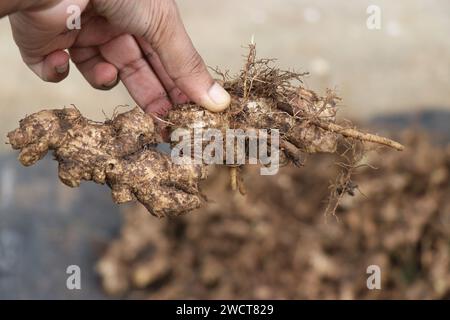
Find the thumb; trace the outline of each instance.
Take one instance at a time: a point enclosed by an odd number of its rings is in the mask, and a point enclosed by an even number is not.
[[[168,7],[166,13],[162,15],[159,28],[153,29],[157,32],[148,32],[146,39],[152,46],[160,58],[161,61],[168,74],[174,81],[176,86],[192,100],[211,111],[216,112],[222,111],[230,105],[230,95],[223,89],[221,85],[214,81],[207,69],[206,65],[194,46],[185,29],[175,3],[171,1],[162,1],[171,4],[172,7]]]
[[[159,47],[156,51],[160,57],[161,61],[165,68],[168,74],[173,80],[176,86],[192,100],[213,112],[220,112],[229,106],[230,102],[230,95],[223,89],[221,85],[215,82],[207,70],[206,66],[200,55],[198,54],[184,30],[180,30],[176,37],[181,40],[175,40]]]

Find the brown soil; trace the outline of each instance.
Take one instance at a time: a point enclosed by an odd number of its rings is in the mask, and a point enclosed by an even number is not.
[[[155,220],[140,206],[132,207],[124,213],[125,221],[121,234],[109,247],[97,267],[107,294],[131,297],[162,298],[328,298],[450,298],[450,197],[450,149],[432,147],[425,138],[410,133],[403,136],[403,141],[407,141],[406,152],[373,152],[365,157],[377,170],[363,166],[356,170],[353,189],[355,197],[345,194],[337,211],[337,219],[323,214],[327,204],[323,200],[328,193],[329,178],[339,173],[330,156],[318,155],[311,157],[306,168],[284,167],[277,176],[260,178],[258,168],[247,167],[244,176],[247,187],[247,196],[229,192],[229,172],[223,167],[213,172],[204,189],[211,201],[209,205],[189,215],[171,219]],[[368,290],[366,268],[373,264],[380,265],[382,273],[382,290]]]

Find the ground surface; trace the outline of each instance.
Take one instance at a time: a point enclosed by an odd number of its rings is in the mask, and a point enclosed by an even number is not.
[[[229,192],[229,172],[223,168],[213,171],[204,188],[210,202],[207,206],[183,217],[156,222],[140,207],[125,211],[125,222],[117,239],[112,242],[99,264],[107,292],[133,297],[157,298],[260,299],[450,299],[450,198],[450,148],[432,146],[421,137],[410,132],[402,136],[407,148],[404,152],[369,153],[364,160],[378,169],[360,168],[352,179],[359,187],[354,196],[345,196],[336,213],[339,220],[324,214],[330,178],[337,174],[329,156],[312,157],[305,168],[284,167],[277,175],[261,177],[257,168],[246,167],[244,178],[249,190],[246,196]],[[380,290],[369,290],[367,286],[367,268],[374,265],[380,268]]]
[[[385,162],[375,164],[381,169],[356,176],[356,181],[367,196],[347,197],[343,210],[339,210],[340,223],[331,218],[326,224],[323,214],[328,183],[334,174],[329,160],[316,161],[311,159],[306,169],[285,168],[275,177],[261,177],[254,168],[244,175],[249,192],[247,197],[230,194],[228,175],[224,170],[216,171],[206,188],[211,201],[204,209],[176,219],[157,220],[142,208],[118,206],[112,203],[108,187],[85,183],[76,189],[70,189],[57,180],[56,163],[48,157],[32,167],[24,169],[12,155],[0,157],[0,298],[105,298],[95,266],[114,240],[119,239],[121,220],[118,209],[126,209],[127,231],[137,242],[137,249],[130,248],[122,255],[131,260],[123,262],[126,286],[121,293],[128,297],[173,298],[203,297],[278,298],[389,298],[448,297],[450,285],[447,281],[450,259],[445,248],[450,220],[450,207],[445,195],[450,168],[441,169],[445,163],[443,152],[409,145],[406,154],[389,151]],[[386,274],[383,284],[388,290],[369,292],[364,287],[367,264],[382,264]],[[82,291],[69,291],[66,287],[66,267],[74,263],[82,268]],[[417,123],[417,119],[398,116],[374,121],[399,130]],[[142,290],[135,287],[129,277],[141,266],[151,283]],[[450,142],[447,125],[440,125],[434,120],[434,130],[443,146]],[[450,114],[426,114],[419,121],[429,128],[430,119],[449,119]],[[225,262],[229,267],[216,269],[218,261]],[[427,187],[432,176],[438,185]],[[243,275],[258,274],[253,280]]]
[[[113,236],[117,233],[121,221],[118,207],[112,203],[108,188],[96,185],[84,184],[79,189],[71,189],[58,181],[55,162],[48,157],[38,164],[25,170],[17,161],[15,155],[0,156],[0,299],[61,299],[100,298],[105,297],[99,287],[94,267],[97,259]],[[66,286],[66,270],[69,265],[77,265],[81,268],[82,290],[68,290]]]

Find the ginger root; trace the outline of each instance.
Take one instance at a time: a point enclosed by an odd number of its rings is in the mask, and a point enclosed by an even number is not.
[[[53,150],[55,158],[59,164],[58,170],[60,181],[71,187],[78,187],[81,180],[91,180],[100,184],[107,184],[112,190],[113,200],[117,203],[124,203],[136,198],[155,216],[177,215],[192,210],[201,206],[203,199],[198,188],[198,181],[206,177],[205,167],[189,165],[174,165],[169,156],[155,150],[154,146],[160,139],[155,130],[153,119],[136,107],[132,110],[118,115],[111,120],[100,123],[91,121],[83,117],[77,109],[69,108],[54,110],[44,110],[31,115],[20,121],[20,127],[7,135],[13,148],[21,150],[19,160],[24,166],[30,166],[45,156],[48,150]]]
[[[26,166],[32,165],[46,154],[48,150],[54,150],[55,159],[59,162],[59,176],[62,182],[71,187],[78,187],[81,180],[91,180],[97,183],[106,184],[112,189],[113,200],[117,203],[124,203],[136,198],[153,214],[159,217],[184,213],[201,206],[204,198],[199,189],[199,181],[206,178],[206,164],[175,164],[169,156],[155,150],[155,144],[163,140],[156,132],[153,118],[137,108],[118,115],[102,123],[94,122],[84,118],[75,107],[58,110],[44,110],[31,115],[20,121],[20,127],[7,135],[12,147],[21,151],[19,159]],[[361,132],[348,125],[343,126],[336,123],[337,103],[339,99],[331,90],[323,97],[305,88],[301,84],[301,74],[280,70],[271,66],[271,59],[255,59],[255,46],[251,45],[246,65],[239,75],[232,80],[222,73],[223,85],[233,98],[230,108],[220,113],[212,113],[195,104],[176,105],[168,115],[168,127],[172,131],[180,128],[190,130],[200,127],[220,130],[223,134],[228,129],[279,129],[282,164],[290,162],[303,166],[305,155],[319,152],[338,153],[340,143],[355,150],[355,141],[375,143],[399,150],[404,149],[401,144],[383,137]],[[357,167],[360,157],[353,152],[353,159],[346,158],[344,181],[339,182],[345,186],[350,182],[351,168]],[[230,174],[233,188],[244,193],[238,168],[231,166]],[[300,84],[294,85],[295,80]]]

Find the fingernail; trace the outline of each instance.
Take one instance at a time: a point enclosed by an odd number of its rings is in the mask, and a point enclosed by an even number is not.
[[[55,71],[59,74],[63,74],[67,72],[69,66],[69,62],[68,62],[63,65],[55,67]]]
[[[208,104],[204,106],[211,111],[215,112],[219,112],[222,111],[228,107],[231,99],[229,93],[221,86],[217,83],[214,83],[212,87],[209,89],[208,94],[209,98],[211,101],[211,103],[206,103]]]
[[[183,104],[188,102],[189,100],[189,99],[180,89],[176,88],[174,88],[169,94],[174,104]]]
[[[116,74],[116,78],[110,82],[103,84],[103,87],[108,88],[110,88],[116,85],[118,78],[117,80],[117,76]]]

